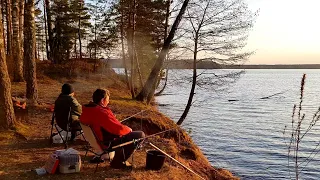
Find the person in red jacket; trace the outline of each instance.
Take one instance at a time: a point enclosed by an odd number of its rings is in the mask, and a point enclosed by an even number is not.
[[[105,142],[105,147],[101,148],[108,148],[130,141],[134,139],[144,138],[145,136],[144,132],[140,131],[134,131],[129,127],[122,124],[118,121],[108,106],[110,94],[108,90],[104,89],[98,89],[94,92],[92,97],[93,101],[86,105],[82,106],[82,114],[80,117],[80,122],[91,127],[99,140]],[[114,158],[111,163],[111,167],[119,169],[120,168],[125,168],[131,166],[126,160],[130,157],[133,152],[135,148],[135,144],[132,143],[121,148],[116,149]]]

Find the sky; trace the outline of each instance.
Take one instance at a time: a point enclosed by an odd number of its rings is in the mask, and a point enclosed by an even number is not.
[[[259,15],[253,28],[250,33],[246,49],[254,50],[255,54],[251,56],[249,60],[246,64],[320,64],[320,0],[245,0],[248,2],[249,8],[255,11],[259,9]]]

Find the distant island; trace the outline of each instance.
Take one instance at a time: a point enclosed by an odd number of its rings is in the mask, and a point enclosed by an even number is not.
[[[197,69],[320,69],[320,64],[281,64],[269,65],[265,64],[257,65],[223,65],[209,61],[201,61],[197,63]],[[191,60],[170,60],[172,61],[165,62],[165,66],[171,69],[192,69],[193,67],[193,61]],[[106,61],[109,63],[112,68],[122,68],[124,67],[121,59],[108,59],[104,61]]]

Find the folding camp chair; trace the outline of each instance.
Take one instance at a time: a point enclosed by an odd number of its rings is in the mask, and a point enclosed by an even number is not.
[[[66,115],[68,117],[63,120],[67,121],[67,123],[59,126],[58,122],[57,124],[55,113],[53,111],[51,122],[51,126],[50,143],[52,144],[53,139],[52,141],[53,136],[57,135],[58,134],[62,140],[64,145],[65,150],[66,149],[68,148],[69,132],[71,135],[71,130],[70,126],[71,122],[70,118],[71,114],[71,107],[70,107]],[[58,133],[53,133],[53,128],[54,126],[57,132]],[[80,129],[79,131],[81,132],[76,136],[81,135],[84,137],[83,135],[83,131],[82,133]],[[66,131],[66,134],[64,135],[61,133],[64,131]]]
[[[87,144],[85,146],[86,154],[85,152],[85,157],[86,157],[88,152],[95,154],[95,156],[101,159],[105,159],[101,156],[107,156],[106,160],[107,159],[109,159],[110,162],[113,158],[115,153],[114,150],[110,149],[102,149],[103,142],[98,139],[91,127],[80,123],[81,127],[83,131],[84,138],[87,142]],[[95,172],[97,171],[98,166],[100,163],[98,160],[96,165]],[[109,146],[110,148],[111,143],[110,141]]]

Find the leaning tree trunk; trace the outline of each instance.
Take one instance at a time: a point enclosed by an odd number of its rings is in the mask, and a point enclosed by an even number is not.
[[[193,97],[195,93],[195,88],[197,80],[197,61],[198,43],[198,32],[196,32],[194,51],[194,55],[193,70],[193,75],[192,86],[190,92],[188,101],[184,111],[177,123],[177,125],[181,125],[185,119],[189,111],[192,104]]]
[[[12,0],[12,15],[13,33],[13,56],[14,68],[14,72],[13,81],[16,82],[20,82],[24,81],[23,74],[23,62],[21,56],[20,47],[21,47],[20,43],[19,32],[19,0]]]
[[[166,75],[164,84],[160,90],[160,91],[154,94],[154,96],[160,96],[164,91],[167,85],[168,80],[168,76],[169,70],[167,67],[166,71],[165,75]],[[160,76],[158,84],[160,84],[161,78]],[[158,88],[158,85],[157,86]]]
[[[25,8],[24,31],[24,59],[26,71],[25,70],[26,86],[26,97],[34,104],[37,102],[38,98],[37,86],[36,75],[35,51],[36,40],[35,31],[34,9],[34,0],[26,0]]]
[[[3,25],[1,20],[0,23],[0,128],[4,129],[8,129],[13,127],[15,124],[15,118],[12,100],[11,93],[11,85],[9,76],[6,63],[6,55],[4,43],[3,29]],[[0,19],[2,18],[2,14],[0,12]]]
[[[13,40],[12,35],[13,35],[12,28],[12,22],[11,5],[11,0],[6,0],[6,12],[7,28],[7,53],[8,55],[12,55],[12,38]]]
[[[189,0],[185,0],[180,10],[180,11],[173,24],[169,34],[164,43],[162,49],[156,62],[143,88],[136,98],[137,100],[142,101],[147,101],[149,104],[151,100],[155,91],[157,79],[160,72],[162,68],[164,61],[169,49],[169,47],[174,37],[176,31],[179,25],[183,15],[189,2]]]
[[[166,15],[165,23],[164,38],[164,42],[167,37],[168,31],[168,26],[169,22],[170,10],[171,0],[167,0]],[[165,89],[167,85],[168,75],[169,70],[167,67],[166,72],[165,82],[160,91],[154,94],[154,96],[160,96],[163,92]],[[156,87],[158,88],[159,85],[161,80],[161,76],[160,76]],[[165,57],[165,61],[169,61],[167,60],[169,59],[167,55]]]

